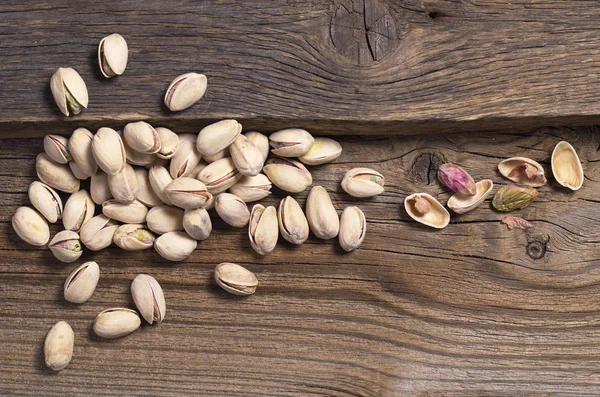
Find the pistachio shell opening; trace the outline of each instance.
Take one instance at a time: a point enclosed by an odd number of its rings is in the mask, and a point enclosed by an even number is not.
[[[553,150],[551,161],[553,175],[558,183],[563,186],[575,191],[581,188],[584,180],[584,174],[582,166],[578,156],[574,148],[567,141],[560,141]]]

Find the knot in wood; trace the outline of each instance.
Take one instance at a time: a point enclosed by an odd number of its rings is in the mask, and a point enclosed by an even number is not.
[[[527,254],[533,259],[540,259],[545,256],[548,248],[548,239],[540,236],[541,237],[535,237],[531,239],[528,243],[526,250]]]
[[[439,155],[435,153],[424,152],[419,154],[414,160],[410,169],[410,175],[414,182],[420,184],[429,184],[437,180],[437,173],[439,166],[446,162],[442,155]]]

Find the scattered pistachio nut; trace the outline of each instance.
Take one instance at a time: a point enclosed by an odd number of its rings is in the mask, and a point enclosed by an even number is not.
[[[514,182],[534,187],[539,187],[544,185],[547,181],[543,167],[537,162],[531,159],[523,157],[514,157],[501,161],[498,165],[498,169],[501,174],[508,179]]]
[[[162,204],[162,201],[154,191],[150,183],[149,176],[149,172],[147,169],[138,167],[134,169],[138,184],[139,188],[137,199],[142,203],[148,207],[153,207]]]
[[[198,179],[204,183],[209,192],[215,195],[225,191],[241,179],[243,175],[238,171],[231,157],[227,157],[216,161],[206,166],[198,175]]]
[[[170,174],[165,167],[159,166],[153,166],[149,171],[149,178],[150,184],[153,190],[163,203],[168,205],[172,205],[172,203],[168,197],[165,191],[166,187],[173,181],[173,179]]]
[[[473,196],[465,195],[460,193],[456,193],[448,199],[447,206],[459,215],[470,211],[474,209],[484,202],[493,189],[493,182],[489,179],[485,179],[476,183],[476,187],[477,193]]]
[[[100,41],[98,49],[98,61],[101,73],[106,77],[109,78],[123,74],[126,68],[128,60],[128,45],[124,38],[119,33],[115,33],[105,37]]]
[[[501,187],[496,193],[492,201],[492,204],[497,211],[504,212],[509,212],[515,210],[522,209],[528,206],[538,195],[538,191],[534,188],[529,186],[513,183],[509,184],[509,185]]]
[[[437,174],[439,181],[445,186],[454,192],[465,195],[474,196],[476,193],[476,189],[475,182],[471,176],[462,168],[454,164],[447,163],[439,166]]]
[[[306,216],[311,230],[318,238],[325,239],[330,239],[335,237],[339,234],[340,225],[339,218],[336,210],[326,189],[321,186],[314,186],[311,190],[306,201]]]
[[[94,216],[95,209],[95,205],[89,194],[86,190],[83,189],[71,195],[65,204],[63,215],[63,225],[66,231],[67,230],[78,232],[82,226]]]
[[[267,160],[270,150],[269,138],[265,135],[259,132],[255,131],[251,131],[245,134],[245,135],[252,144],[261,152],[263,164]]]
[[[560,141],[555,147],[552,154],[551,161],[552,170],[554,177],[559,184],[574,191],[579,190],[583,184],[584,180],[584,172],[579,158],[575,150],[572,145],[565,141]]]
[[[338,158],[342,152],[342,146],[336,141],[330,138],[316,137],[310,150],[304,155],[299,157],[299,160],[304,164],[313,166],[328,163]]]
[[[208,238],[212,230],[212,223],[209,215],[206,209],[202,208],[198,208],[194,209],[190,209],[186,210],[183,216],[183,227],[187,234],[197,240],[204,240]]]
[[[28,196],[31,203],[50,223],[56,223],[62,216],[63,210],[63,206],[61,198],[55,190],[49,186],[39,181],[33,181],[28,188]]]
[[[79,236],[75,231],[64,230],[57,233],[50,241],[48,247],[57,259],[65,263],[71,263],[80,258],[83,252]]]
[[[156,157],[154,154],[144,153],[139,152],[134,150],[128,145],[126,141],[123,141],[123,145],[125,150],[126,159],[127,163],[139,166],[148,166],[155,163]]]
[[[179,138],[177,134],[169,129],[162,127],[156,127],[155,129],[158,135],[160,142],[160,150],[156,154],[159,158],[164,159],[168,159],[172,158],[175,154],[178,148],[179,144]]]
[[[176,231],[172,231],[162,235],[155,240],[154,245],[155,250],[164,258],[170,261],[179,261],[186,260],[197,247],[197,241],[184,232]]]
[[[165,105],[172,111],[181,111],[187,109],[200,100],[205,93],[207,88],[207,79],[205,75],[196,73],[188,73],[176,77],[171,83],[167,89],[164,100]]]
[[[160,285],[154,277],[146,274],[139,274],[134,279],[131,285],[131,291],[134,302],[142,317],[150,324],[159,323],[163,321],[166,313],[166,304],[164,294]]]
[[[125,223],[133,223],[133,224],[145,222],[146,216],[148,212],[148,208],[138,200],[135,200],[129,203],[123,203],[113,199],[107,201],[102,204],[102,213],[112,219]]]
[[[245,268],[237,264],[225,262],[217,265],[214,271],[214,277],[217,284],[226,291],[232,294],[243,296],[252,295],[256,290],[258,284],[258,280],[254,274]]]
[[[230,146],[230,151],[233,162],[241,174],[248,176],[254,176],[260,173],[262,169],[264,161],[260,150],[251,143],[246,136],[240,134]]]
[[[272,205],[266,208],[260,204],[256,204],[252,209],[249,224],[248,234],[252,248],[261,255],[266,255],[274,250],[279,236],[278,229],[278,225],[277,210]]]
[[[108,175],[114,175],[122,171],[126,163],[126,155],[123,142],[119,134],[111,128],[103,127],[98,130],[94,136],[92,142],[92,148],[93,156],[98,166]]]
[[[174,231],[179,231],[183,230],[183,221],[184,211],[179,208],[166,205],[160,205],[150,209],[146,217],[146,222],[149,229],[158,234],[163,234]]]
[[[278,131],[269,136],[270,144],[272,148],[272,153],[278,156],[287,157],[297,157],[304,156],[312,147],[314,143],[314,139],[311,134],[305,130],[297,128],[291,128]]]
[[[142,121],[128,123],[123,130],[123,138],[129,147],[138,152],[146,154],[153,154],[158,152],[161,148],[161,141],[158,132],[149,124],[143,121]]]
[[[229,189],[231,193],[236,195],[246,202],[251,202],[260,200],[270,195],[272,185],[270,180],[263,174],[259,174],[254,176],[244,176],[234,185]]]
[[[45,338],[44,349],[45,362],[46,366],[54,371],[59,371],[67,367],[72,358],[74,343],[74,333],[70,325],[64,321],[59,321],[52,327]]]
[[[434,228],[441,229],[447,226],[450,219],[450,215],[446,209],[434,198],[430,195],[426,193],[415,193],[405,197],[404,206],[406,211],[410,217],[420,223]],[[426,201],[426,205],[419,203],[423,200]],[[424,210],[425,206],[428,210]]]
[[[165,188],[165,192],[170,201],[176,206],[185,209],[191,209],[204,207],[212,198],[212,194],[207,189],[203,182],[193,178],[186,177],[182,177],[174,180]]]
[[[312,184],[312,176],[303,164],[295,160],[279,157],[270,157],[264,165],[263,170],[271,182],[281,189],[287,191],[287,192],[298,193],[304,190]]]
[[[79,114],[82,110],[88,106],[88,92],[84,81],[78,73],[73,68],[59,68],[52,76],[50,82],[51,90],[55,101],[61,112],[66,116],[75,115]]]
[[[113,198],[110,188],[108,184],[107,174],[99,169],[92,175],[90,183],[90,193],[93,200],[96,204],[101,205],[103,202]]]
[[[347,171],[341,183],[343,190],[354,197],[362,198],[369,197],[381,194],[384,190],[384,186],[385,180],[382,174],[369,168],[359,167]]]
[[[89,178],[89,175],[85,174],[81,169],[76,162],[72,161],[71,160],[68,164],[73,174],[77,179],[81,180],[85,180]]]
[[[113,308],[102,311],[94,321],[93,328],[94,332],[100,337],[109,339],[114,338],[118,338],[130,334],[139,328],[141,324],[141,320],[136,312],[130,309],[124,308]]]
[[[145,226],[141,224],[125,224],[118,227],[113,237],[113,242],[122,249],[129,251],[135,251],[147,249],[152,247],[156,238],[149,230],[145,229]]]
[[[240,228],[248,225],[250,213],[245,202],[233,194],[229,193],[221,193],[215,197],[215,208],[218,214],[225,222],[231,226]]]
[[[82,172],[91,177],[96,173],[98,166],[94,157],[92,148],[93,134],[88,130],[84,128],[77,128],[72,134],[68,141],[68,148],[73,160],[78,166]]]
[[[358,248],[362,243],[365,237],[366,231],[366,220],[363,212],[358,207],[350,206],[351,207],[346,207],[342,213],[340,220],[339,241],[341,246],[345,251],[350,252]]]
[[[64,284],[63,293],[65,298],[68,302],[80,304],[88,301],[93,294],[99,281],[100,271],[98,264],[94,261],[89,261],[76,268],[67,278]]]
[[[229,147],[211,155],[203,155],[202,159],[207,163],[211,163],[226,157],[231,157]]]
[[[194,142],[188,139],[182,139],[181,135],[178,148],[170,162],[170,176],[174,179],[185,176],[190,176],[194,169],[201,162],[201,154],[196,150]]]
[[[68,193],[73,193],[79,190],[80,186],[80,180],[75,177],[67,164],[60,164],[53,161],[44,153],[40,153],[36,158],[36,169],[38,178],[44,183],[58,190]]]
[[[36,211],[28,207],[23,207],[18,208],[12,218],[12,225],[14,230],[21,239],[27,243],[36,246],[43,246],[49,241],[49,228],[46,219]]]
[[[107,178],[111,193],[115,200],[124,203],[128,203],[132,202],[136,199],[139,192],[139,186],[137,181],[137,177],[133,168],[130,164],[125,164],[125,165],[122,171],[116,174],[112,175],[109,174]]]
[[[109,218],[102,214],[94,217],[84,224],[79,232],[81,241],[87,248],[93,251],[98,251],[107,247],[112,243],[114,234],[120,224],[116,221]]]
[[[60,164],[67,164],[72,158],[67,146],[68,142],[67,138],[57,135],[46,135],[43,140],[44,151],[48,156],[52,160]]]
[[[309,226],[305,215],[297,201],[290,196],[288,196],[280,201],[278,212],[278,222],[281,235],[289,242],[295,244],[302,244],[308,239],[309,231]]]
[[[235,120],[231,119],[226,120],[222,120],[204,127],[197,136],[196,147],[199,153],[203,155],[213,155],[227,148],[235,141],[242,131],[242,125]]]

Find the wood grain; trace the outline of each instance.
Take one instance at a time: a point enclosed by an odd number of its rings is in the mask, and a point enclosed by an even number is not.
[[[213,214],[214,233],[182,264],[164,262],[154,251],[131,253],[113,247],[98,253],[85,252],[81,260],[96,260],[101,266],[101,282],[89,303],[71,306],[61,298],[62,281],[76,265],[58,264],[49,251],[32,248],[18,240],[10,225],[10,218],[18,206],[27,204],[26,188],[34,178],[34,157],[42,148],[41,139],[8,139],[0,144],[0,303],[0,396],[183,396],[435,396],[595,395],[600,389],[600,345],[598,334],[600,323],[600,200],[600,136],[598,128],[544,128],[522,136],[509,131],[408,137],[343,137],[343,155],[332,164],[311,168],[315,182],[331,191],[338,212],[348,205],[359,205],[366,214],[369,229],[363,246],[352,254],[343,254],[336,241],[320,241],[313,237],[299,248],[281,241],[273,253],[263,258],[252,252],[245,230],[229,228]],[[499,186],[506,183],[495,168],[503,157],[523,155],[540,161],[549,173],[550,151],[562,138],[572,143],[579,153],[587,176],[581,191],[571,192],[559,187],[552,177],[533,204],[516,214],[533,223],[533,229],[510,231],[498,221],[504,216],[491,210],[489,200],[473,212],[453,218],[448,228],[436,232],[412,221],[401,208],[404,197],[415,191],[427,192],[445,202],[449,195],[434,178],[438,163],[450,160],[464,167],[477,179],[490,178]],[[154,275],[164,287],[168,308],[164,324],[145,327],[122,339],[104,342],[91,333],[91,321],[102,308],[133,304],[128,288],[132,278],[141,271]],[[66,370],[56,375],[44,367],[41,349],[46,332],[57,320],[67,320],[76,332],[74,360]],[[213,267],[222,260],[241,263],[256,273],[261,283],[256,294],[245,299],[228,295],[210,280]],[[373,199],[359,200],[345,195],[338,185],[345,171],[357,165],[378,168],[386,177],[386,193]],[[283,195],[277,192],[264,203],[275,204]],[[306,192],[297,196],[303,205]]]

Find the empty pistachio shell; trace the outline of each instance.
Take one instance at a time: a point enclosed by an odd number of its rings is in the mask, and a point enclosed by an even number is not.
[[[405,209],[411,218],[423,224],[431,227],[440,229],[445,227],[448,225],[450,218],[448,211],[434,198],[430,195],[425,193],[417,193],[407,196],[404,202]]]
[[[113,242],[119,247],[128,251],[135,251],[147,249],[152,247],[156,238],[149,230],[145,229],[144,225],[140,224],[125,224],[118,227],[113,237]]]
[[[233,194],[227,193],[221,193],[215,197],[215,208],[220,217],[228,224],[234,227],[243,227],[248,224],[250,213],[245,202]]]
[[[77,164],[76,162],[72,161],[71,160],[68,164],[73,174],[77,179],[81,180],[85,180],[89,178],[89,175],[85,174]]]
[[[67,164],[60,164],[53,161],[44,153],[40,153],[36,158],[36,169],[38,178],[44,183],[54,188],[67,193],[73,193],[79,190],[80,184],[80,180],[75,177]]]
[[[138,152],[148,154],[153,154],[158,152],[161,147],[161,141],[157,131],[149,124],[143,121],[128,123],[123,130],[123,138],[129,147]]]
[[[44,353],[46,366],[55,371],[59,371],[67,367],[72,358],[74,343],[74,333],[70,325],[64,321],[60,321],[55,324],[48,333],[45,339],[44,346]]]
[[[116,200],[108,200],[102,204],[102,213],[108,217],[115,220],[126,223],[144,223],[148,212],[148,208],[137,200],[127,203],[122,203]]]
[[[104,215],[97,215],[83,225],[79,233],[81,241],[87,248],[93,251],[97,251],[107,247],[112,243],[114,234],[120,224]]]
[[[245,134],[249,141],[261,152],[263,164],[267,160],[270,150],[269,138],[265,135],[259,132],[252,131]]]
[[[83,264],[73,271],[66,279],[64,285],[64,296],[67,301],[80,304],[88,301],[94,292],[99,281],[100,271],[98,264],[94,260]]]
[[[103,338],[116,338],[128,335],[139,328],[141,324],[141,320],[136,312],[130,309],[124,308],[113,308],[102,311],[94,321],[93,328],[94,332],[99,336]]]
[[[123,74],[126,68],[128,60],[128,48],[127,43],[123,37],[119,34],[115,33],[105,37],[100,41],[98,49],[98,61],[101,72],[105,77],[109,78]]]
[[[230,119],[228,120],[222,120],[205,127],[199,132],[196,143],[197,150],[203,155],[213,155],[230,146],[240,134],[243,126],[235,120]]]
[[[349,207],[346,207],[342,213],[340,220],[339,241],[341,246],[345,251],[350,252],[358,248],[363,242],[366,232],[366,220],[363,212],[358,207],[353,206]]]
[[[49,243],[48,246],[51,251],[58,260],[65,263],[70,263],[76,261],[83,254],[82,246],[77,233],[73,231],[63,230],[55,235]]]
[[[100,205],[104,202],[112,198],[112,193],[110,192],[110,188],[108,184],[107,174],[102,171],[103,170],[99,170],[91,176],[90,189],[90,193],[93,200],[96,204]]]
[[[158,234],[162,234],[174,231],[179,231],[183,230],[183,219],[184,211],[178,208],[166,205],[160,205],[150,209],[146,217],[146,222],[149,229]]]
[[[98,130],[92,141],[93,156],[100,168],[109,175],[114,175],[122,171],[126,163],[126,155],[124,146],[120,136],[114,129],[103,127]]]
[[[380,194],[384,191],[384,178],[382,174],[374,170],[367,168],[355,168],[346,172],[346,173],[341,183],[342,189],[352,196],[361,198],[374,196]]]
[[[137,180],[137,177],[133,168],[130,164],[126,164],[122,171],[114,175],[109,174],[107,178],[111,193],[115,200],[120,202],[127,203],[134,201],[136,199],[139,192],[139,188]]]
[[[52,76],[50,82],[51,90],[55,101],[61,112],[66,116],[79,114],[83,108],[87,108],[88,104],[88,92],[85,83],[79,74],[73,68],[59,68]]]
[[[313,145],[309,151],[304,155],[299,157],[299,160],[303,163],[309,165],[321,165],[332,161],[338,158],[342,152],[342,146],[335,140],[327,138],[317,137],[314,141]]]
[[[51,223],[55,223],[62,217],[63,209],[62,200],[56,191],[49,186],[41,182],[35,181],[30,184],[28,191],[29,200],[34,207]]]
[[[514,182],[534,187],[539,187],[544,185],[547,181],[545,175],[543,167],[537,162],[531,159],[523,157],[514,157],[501,161],[498,165],[498,170],[503,176]]]
[[[575,191],[581,188],[584,180],[584,172],[579,158],[574,148],[567,141],[560,141],[555,147],[552,154],[551,163],[553,175],[558,183],[563,186]]]
[[[305,215],[297,201],[288,195],[286,198],[282,199],[279,205],[277,214],[280,233],[288,242],[295,244],[302,244],[307,240],[309,233],[309,226]]]
[[[509,212],[527,207],[538,195],[538,191],[534,188],[529,186],[513,183],[509,184],[509,185],[501,187],[496,193],[492,201],[492,204],[497,211],[504,212]]]
[[[170,201],[176,206],[185,209],[191,209],[205,207],[208,202],[212,199],[212,194],[207,189],[205,185],[199,180],[187,177],[182,177],[174,180],[165,188],[165,192]]]
[[[199,163],[201,159],[200,153],[196,150],[194,142],[187,139],[182,139],[181,135],[178,148],[175,154],[171,159],[169,172],[173,179],[185,176],[190,176],[194,169]]]
[[[189,209],[185,211],[183,218],[183,227],[188,235],[197,240],[204,240],[208,238],[212,230],[212,223],[209,215],[206,209],[202,208],[198,208],[194,209]]]
[[[203,155],[202,159],[207,163],[211,163],[221,159],[224,158],[229,157],[231,156],[230,152],[229,147],[211,155]]]
[[[160,285],[153,276],[145,274],[139,274],[134,279],[131,285],[131,293],[136,306],[144,319],[150,324],[163,322],[166,312],[166,304],[163,291]]]
[[[168,197],[165,191],[166,187],[173,181],[173,179],[168,171],[164,167],[160,166],[153,166],[149,171],[149,178],[150,184],[153,190],[156,194],[165,204],[172,205],[172,203]]]
[[[126,157],[126,161],[130,164],[141,166],[148,166],[155,163],[156,157],[154,154],[144,153],[139,152],[132,149],[127,143],[128,142],[123,141]]]
[[[291,128],[278,131],[270,135],[269,138],[273,154],[284,157],[297,157],[305,155],[312,147],[314,142],[312,135],[305,130],[297,128]]]
[[[65,204],[63,215],[63,225],[66,230],[77,231],[94,216],[95,209],[95,205],[88,192],[83,189],[71,195]]]
[[[224,158],[211,163],[203,169],[198,175],[198,179],[204,183],[209,192],[210,192],[214,195],[223,192],[240,180],[243,175],[239,173],[231,157]]]
[[[278,238],[278,222],[276,209],[272,205],[266,208],[260,204],[256,204],[252,209],[250,217],[248,233],[252,248],[261,255],[265,255],[271,252],[275,248]]]
[[[338,235],[340,226],[338,215],[332,203],[328,193],[322,186],[314,186],[311,190],[307,198],[306,205],[306,216],[312,232],[319,238],[324,239],[328,239],[336,237]]]
[[[440,182],[454,192],[472,196],[476,194],[476,189],[474,179],[463,169],[455,164],[447,163],[439,166],[437,175]]]
[[[272,183],[281,189],[289,192],[296,193],[303,191],[312,184],[312,176],[303,164],[297,161],[280,157],[271,157],[266,162],[263,170]]]
[[[244,176],[234,185],[230,188],[230,192],[236,195],[246,202],[251,202],[260,200],[270,195],[272,185],[270,180],[263,174],[259,174],[254,176]]]
[[[137,180],[139,188],[137,199],[142,203],[148,207],[153,207],[162,204],[162,202],[151,186],[149,178],[149,171],[143,168],[135,168],[134,170]]]
[[[167,89],[164,100],[165,105],[172,111],[179,111],[187,109],[201,99],[207,88],[207,79],[205,75],[196,73],[188,73],[176,77],[171,83]]]
[[[487,179],[476,182],[476,194],[472,196],[456,193],[448,199],[447,206],[458,214],[462,214],[472,210],[480,205],[490,194],[494,186],[492,180]]]
[[[77,128],[68,140],[68,149],[72,157],[74,162],[78,165],[82,172],[89,176],[93,176],[98,167],[95,159],[93,155],[92,143],[93,139],[93,134],[88,130],[84,128]]]
[[[179,139],[178,135],[169,129],[162,127],[158,127],[155,129],[158,135],[160,142],[160,150],[156,154],[159,158],[164,159],[169,159],[174,156],[177,149],[179,145]]]
[[[258,280],[252,272],[237,264],[224,262],[217,265],[214,272],[214,276],[216,283],[226,291],[232,294],[244,296],[253,294],[256,290],[258,284]]]
[[[254,146],[245,136],[240,134],[230,146],[230,151],[233,162],[241,174],[248,176],[255,176],[261,171],[264,162],[263,157],[259,149]]]
[[[162,235],[155,240],[154,246],[156,251],[164,258],[170,261],[181,261],[190,256],[197,246],[197,241],[184,232],[174,231],[173,232],[169,232]]]
[[[67,164],[72,158],[67,146],[68,142],[67,138],[57,135],[46,135],[43,140],[44,150],[47,155],[54,161],[60,164]]]
[[[43,246],[49,241],[49,229],[47,221],[36,211],[28,207],[19,207],[16,211],[12,218],[12,225],[14,230],[21,239],[29,244],[36,246]]]

